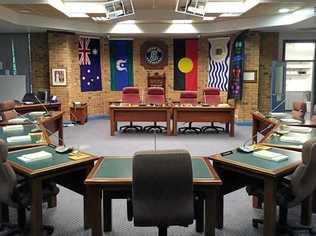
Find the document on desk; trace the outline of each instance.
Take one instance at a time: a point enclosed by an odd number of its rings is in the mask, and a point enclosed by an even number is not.
[[[34,112],[30,112],[29,115],[33,117],[41,117],[42,116],[47,112],[43,111],[32,111]]]
[[[288,156],[278,153],[271,151],[263,150],[259,150],[261,151],[257,151],[253,152],[253,155],[256,157],[271,161],[278,162],[283,161],[288,159]]]
[[[10,144],[15,144],[29,142],[30,144],[31,140],[32,140],[30,135],[25,135],[21,136],[17,136],[9,137],[7,139],[7,143]]]
[[[312,128],[307,127],[293,126],[288,126],[288,127],[291,132],[304,133],[310,133],[312,132]]]
[[[17,157],[20,160],[26,163],[42,160],[48,159],[52,158],[52,154],[48,152],[44,151],[40,151],[38,152],[27,154],[25,154],[21,156]]]
[[[284,135],[280,137],[280,141],[282,142],[298,144],[302,144],[306,142],[310,137],[309,135],[300,133],[290,133],[285,135]]]
[[[279,119],[283,122],[289,124],[301,124],[302,122],[303,121],[291,118],[285,118],[283,119]]]
[[[7,133],[14,132],[23,131],[24,129],[23,125],[7,125],[9,126],[4,126],[3,129],[4,132]]]
[[[25,118],[16,118],[8,120],[8,123],[23,123],[27,121],[29,119]]]

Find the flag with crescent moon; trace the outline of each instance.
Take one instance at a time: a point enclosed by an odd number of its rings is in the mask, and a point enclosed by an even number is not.
[[[110,58],[111,81],[111,91],[122,91],[124,87],[133,86],[133,40],[109,40]]]
[[[226,38],[211,38],[207,41],[209,41],[209,58],[208,81],[208,87],[213,87],[218,88],[222,91],[226,91],[228,90],[229,80],[229,69],[230,55],[229,38],[225,37]]]
[[[196,91],[197,89],[198,63],[198,39],[174,39],[174,90],[187,90]]]
[[[100,39],[95,38],[83,37],[79,37],[79,44],[78,51],[79,55],[80,73],[81,92],[96,91],[102,91],[101,67],[100,60]]]

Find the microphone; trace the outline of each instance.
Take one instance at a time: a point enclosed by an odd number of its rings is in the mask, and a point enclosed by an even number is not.
[[[248,139],[239,147],[237,149],[238,152],[246,153],[250,153],[254,151],[254,147],[251,145],[247,145],[249,142],[250,141],[254,138],[258,136],[258,133],[252,136],[252,137]],[[274,126],[274,124],[271,124],[269,125],[260,132],[263,132],[265,131],[268,130]]]
[[[51,116],[48,110],[45,105],[45,104],[42,103],[38,97],[34,94],[33,95],[34,97],[44,109],[45,111],[44,116],[49,117],[47,116]]]

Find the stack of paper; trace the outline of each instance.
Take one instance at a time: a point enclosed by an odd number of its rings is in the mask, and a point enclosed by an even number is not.
[[[52,154],[48,152],[44,151],[40,151],[38,152],[32,153],[23,155],[18,157],[17,158],[22,161],[27,163],[30,162],[42,160],[52,158]]]
[[[24,142],[30,143],[31,141],[31,136],[29,135],[22,135],[24,136],[20,136],[8,137],[7,140],[8,144],[13,144],[22,143],[26,143]]]
[[[256,151],[252,154],[256,157],[271,161],[278,162],[283,161],[288,159],[288,156],[278,153],[270,151],[264,150],[259,150],[261,151]]]
[[[30,112],[29,115],[35,117],[41,117],[42,116],[47,112],[43,111],[33,111],[35,112]]]
[[[8,133],[10,132],[23,131],[24,129],[23,125],[7,125],[9,126],[4,126],[3,129],[4,132]]]
[[[16,118],[8,120],[8,123],[23,123],[27,121],[27,118]]]
[[[270,115],[271,117],[278,118],[284,118],[288,116],[288,114],[287,113],[279,112],[271,112]]]
[[[290,131],[294,132],[303,133],[310,133],[312,132],[312,128],[307,127],[293,126],[289,126]]]
[[[310,137],[304,134],[294,133],[289,133],[291,134],[284,135],[280,137],[280,141],[288,143],[302,144],[306,142],[309,138]]]
[[[299,124],[303,122],[301,121],[296,119],[288,118],[284,118],[279,120],[283,121],[282,122],[290,124]]]

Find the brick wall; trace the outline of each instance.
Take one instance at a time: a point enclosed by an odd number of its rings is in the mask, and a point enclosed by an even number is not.
[[[77,49],[79,36],[74,34],[70,34],[53,32],[48,32],[48,42],[49,74],[52,68],[67,68],[67,86],[61,87],[56,87],[50,86],[51,93],[59,97],[63,105],[62,108],[66,113],[66,120],[69,116],[69,107],[73,101],[78,101],[88,103],[88,111],[89,115],[101,115],[108,114],[108,103],[111,101],[118,101],[121,97],[121,92],[114,91],[110,91],[109,43],[107,39],[101,37],[101,52],[102,82],[103,90],[99,92],[88,92],[82,93],[80,90],[80,74]],[[261,35],[257,32],[252,32],[247,35],[246,44],[246,52],[245,70],[256,70],[258,79],[257,83],[244,83],[244,89],[242,101],[236,103],[236,118],[239,120],[251,120],[250,112],[258,109],[259,101],[259,97],[258,88],[260,79],[259,65],[261,57]],[[207,85],[208,75],[208,40],[205,36],[199,39],[198,76],[198,91],[199,99],[202,100],[202,89]],[[134,85],[143,88],[146,94],[147,84],[147,71],[140,64],[140,46],[148,39],[142,38],[134,38],[133,43],[134,69]],[[169,38],[159,39],[163,41],[168,45],[168,64],[164,69],[159,71],[159,73],[165,72],[167,79],[166,92],[168,101],[178,100],[180,91],[173,91],[173,39]],[[221,96],[224,103],[227,99],[227,94],[222,92]],[[268,55],[261,65],[265,66],[265,63],[270,63]],[[149,71],[152,73],[156,71]]]
[[[267,32],[265,33],[261,33],[260,46],[260,62],[259,79],[260,77],[259,84],[259,110],[262,112],[266,112],[270,111],[271,87],[271,68],[273,60],[278,60],[278,51],[279,33],[274,33]]]
[[[40,89],[49,89],[50,85],[49,78],[49,72],[48,68],[49,64],[48,55],[48,38],[47,33],[34,33],[32,34],[31,35],[31,57],[32,79],[32,88],[33,92],[37,92]]]

